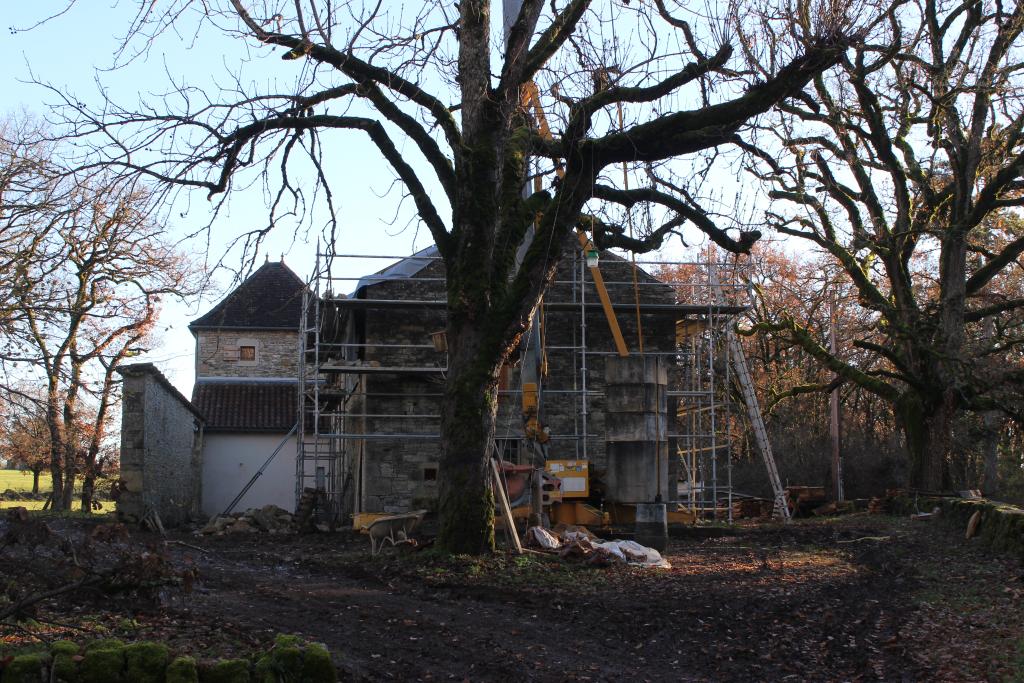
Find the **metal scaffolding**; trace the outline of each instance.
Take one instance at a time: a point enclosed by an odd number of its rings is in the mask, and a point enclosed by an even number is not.
[[[315,491],[329,517],[339,520],[347,511],[364,512],[366,461],[380,442],[436,442],[439,438],[439,409],[375,410],[379,399],[416,399],[416,405],[439,406],[447,355],[425,333],[423,343],[361,338],[343,331],[357,315],[403,315],[403,311],[433,311],[443,317],[444,297],[435,295],[444,282],[425,266],[406,273],[394,264],[372,275],[355,275],[355,259],[380,259],[399,264],[412,260],[429,265],[439,257],[421,252],[410,257],[359,254],[317,255],[316,268],[303,308],[299,372],[299,420],[296,499]],[[638,318],[668,320],[674,327],[674,340],[642,337],[644,354],[669,357],[669,442],[677,455],[678,503],[703,515],[731,518],[733,449],[743,432],[730,361],[726,333],[750,301],[742,264],[668,261],[636,261],[645,276],[642,282],[627,278],[605,280],[609,287],[631,292],[629,299],[613,301],[615,310],[624,321],[634,310]],[[602,312],[587,290],[593,286],[581,251],[573,250],[540,310],[566,324],[568,343],[545,346],[550,365],[570,364],[544,379],[541,392],[563,417],[555,420],[550,439],[551,458],[586,459],[605,435],[594,433],[593,409],[603,402],[603,393],[592,386],[599,358],[616,352],[594,346],[594,327]],[[500,456],[513,462],[526,459],[527,450],[521,442],[521,388],[511,381],[500,388],[495,444]],[[351,298],[341,293],[398,279],[433,296],[417,293],[414,298]],[[419,378],[423,388],[415,394],[381,392],[373,382],[395,376]],[[643,293],[650,286],[674,292],[674,303],[642,303]],[[716,273],[719,289],[711,282]]]

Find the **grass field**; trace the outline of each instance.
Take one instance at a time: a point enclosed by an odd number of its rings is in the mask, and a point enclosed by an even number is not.
[[[30,492],[32,489],[33,477],[32,473],[28,471],[10,470],[0,470],[0,492],[7,490]],[[40,475],[40,492],[44,493],[49,491],[51,487],[49,472],[45,472]]]
[[[27,493],[31,492],[33,479],[31,472],[14,470],[0,470],[0,494],[8,490]],[[31,500],[1,499],[0,504],[0,509],[15,507],[24,507],[31,511],[41,511],[46,500]],[[39,490],[41,494],[46,494],[52,489],[50,473],[46,471],[41,474],[39,484]],[[113,511],[114,505],[111,501],[103,500],[103,509],[97,514],[105,514]],[[72,508],[77,511],[78,505],[77,486],[76,495]]]

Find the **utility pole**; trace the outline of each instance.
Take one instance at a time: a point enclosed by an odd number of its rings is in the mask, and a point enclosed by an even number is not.
[[[834,500],[837,504],[844,499],[840,450],[840,437],[841,433],[839,399],[839,389],[838,384],[830,393],[830,429],[832,450],[831,465],[832,491]],[[832,289],[829,305],[830,329],[830,352],[834,357],[837,352],[836,321],[836,312],[837,294],[835,284]]]

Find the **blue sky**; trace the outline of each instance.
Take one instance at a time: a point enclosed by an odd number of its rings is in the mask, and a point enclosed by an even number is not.
[[[111,70],[123,36],[130,25],[137,2],[78,0],[67,12],[29,30],[4,31],[0,39],[0,58],[7,67],[0,74],[0,86],[5,96],[0,110],[9,113],[23,111],[45,118],[59,97],[41,86],[25,82],[33,79],[48,83],[80,102],[98,104],[101,86],[113,100],[129,107],[138,100],[156,102],[173,77],[200,86],[213,94],[236,73],[243,84],[275,80],[286,93],[297,69],[303,69],[303,60],[283,61],[256,44],[222,36],[217,29],[188,33],[187,28],[196,13],[179,24],[185,29],[178,35],[163,35],[148,53],[119,68]],[[425,228],[416,232],[410,201],[400,204],[393,174],[362,134],[342,131],[327,141],[329,152],[325,160],[341,218],[337,248],[338,252],[405,255],[431,243]],[[144,359],[154,362],[187,396],[193,383],[193,339],[187,328],[188,322],[208,310],[218,298],[210,295],[203,300],[166,304],[154,350]],[[265,225],[267,215],[265,198],[258,188],[232,194],[208,236],[181,245],[212,264],[222,259],[228,240],[244,231]],[[297,236],[293,226],[279,223],[254,261],[282,258],[304,279],[311,273],[317,234]],[[209,206],[204,192],[196,191],[168,212],[168,234],[178,240],[209,223]],[[65,0],[58,2],[8,3],[3,12],[5,28],[24,29],[63,9]],[[356,277],[383,267],[384,261],[348,262],[346,271],[334,274]],[[722,199],[729,203],[739,182],[729,172],[715,179]],[[222,295],[236,283],[227,269],[215,272],[215,284]],[[226,262],[238,266],[236,254]]]
[[[3,11],[4,31],[0,39],[0,58],[6,66],[0,74],[0,90],[4,95],[0,109],[6,115],[22,113],[46,118],[58,96],[30,80],[46,82],[84,103],[98,103],[101,85],[113,99],[129,105],[140,99],[151,99],[167,88],[168,76],[182,77],[216,90],[231,70],[246,60],[245,46],[227,39],[216,40],[213,32],[162,38],[150,53],[119,69],[110,69],[134,13],[134,3],[79,1],[67,12],[29,30],[23,30],[65,7],[63,2],[7,3]],[[410,211],[406,208],[392,226],[398,194],[391,192],[393,176],[368,143],[355,133],[333,141],[331,177],[336,186],[348,190],[338,195],[342,220],[338,248],[339,252],[405,255],[430,243],[425,232],[406,228]],[[210,308],[219,296],[182,303],[168,303],[161,317],[157,343],[145,360],[152,361],[188,396],[193,380],[193,339],[186,324]],[[262,192],[251,190],[234,194],[211,230],[207,252],[205,236],[181,246],[212,264],[223,258],[228,241],[240,232],[265,225],[267,215]],[[281,258],[304,279],[312,272],[316,235],[298,235],[286,224],[277,226],[255,261]],[[169,235],[176,240],[207,224],[210,216],[204,193],[196,192],[168,214],[174,221],[167,226]],[[299,68],[298,63],[267,59],[249,62],[250,78],[289,77],[288,70]],[[352,271],[338,274],[357,276],[384,266],[379,260],[348,264]],[[215,287],[221,295],[237,283],[226,269],[215,272]],[[227,258],[229,265],[238,266],[237,254]]]

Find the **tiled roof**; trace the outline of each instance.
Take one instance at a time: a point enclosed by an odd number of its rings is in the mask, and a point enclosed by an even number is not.
[[[255,431],[284,433],[289,431],[297,420],[297,384],[290,382],[248,382],[241,379],[237,381],[197,382],[193,390],[192,402],[206,418],[206,431],[250,432]]]
[[[284,262],[267,262],[207,313],[191,323],[189,327],[193,331],[199,329],[241,328],[258,329],[288,329],[297,331],[300,323],[303,293],[307,286]]]

